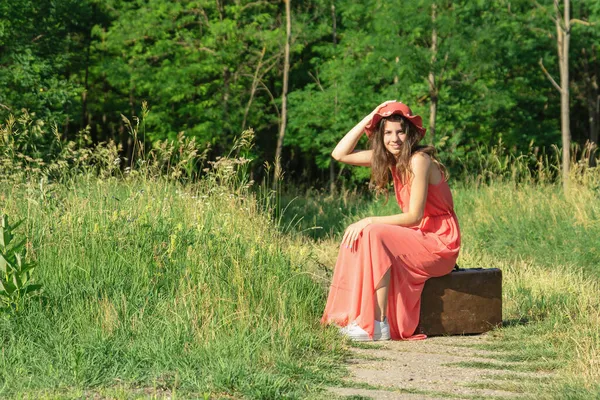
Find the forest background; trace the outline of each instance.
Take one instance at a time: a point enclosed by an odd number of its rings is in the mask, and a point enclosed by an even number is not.
[[[278,137],[285,118],[282,166],[290,182],[322,186],[341,181],[351,186],[364,182],[369,172],[359,168],[350,170],[331,163],[330,151],[347,130],[385,99],[397,99],[410,105],[429,129],[425,140],[437,146],[442,159],[453,172],[469,173],[478,167],[474,149],[501,144],[503,151],[540,154],[561,143],[560,94],[542,70],[559,80],[554,4],[549,1],[391,1],[307,0],[290,2],[289,88],[287,92],[287,118],[283,117],[284,71],[286,39],[286,9],[283,1],[117,0],[0,1],[0,121],[28,110],[32,118],[53,126],[60,137],[87,146],[112,141],[121,146],[120,155],[131,159],[133,139],[121,115],[140,116],[143,100],[149,103],[144,143],[149,147],[161,140],[182,141],[181,132],[212,159],[222,155],[245,128],[254,128],[257,143],[251,151],[252,171],[259,177],[264,162],[274,163]],[[600,30],[600,4],[595,1],[576,1],[571,7],[572,20],[582,22],[571,27],[570,68],[570,126],[574,143],[598,142],[600,92],[598,87]],[[53,138],[29,139],[23,152],[43,159],[52,153]]]
[[[354,356],[335,328],[325,329],[319,324],[340,240],[347,225],[364,216],[397,213],[395,201],[374,200],[363,192],[369,170],[331,163],[330,151],[345,132],[385,99],[401,100],[422,116],[428,131],[425,141],[434,143],[451,172],[453,196],[463,239],[459,264],[464,268],[501,268],[503,275],[503,327],[489,334],[490,361],[461,366],[512,374],[482,377],[464,398],[481,399],[487,389],[509,391],[522,398],[600,398],[600,201],[600,169],[595,158],[580,151],[572,153],[569,191],[562,191],[560,175],[565,92],[570,93],[567,115],[574,148],[598,141],[600,2],[573,1],[565,22],[563,11],[568,1],[328,1],[0,0],[0,215],[0,385],[1,398],[251,398],[332,398],[326,387],[347,386],[345,366]],[[272,190],[277,150],[281,151],[284,185]],[[558,49],[569,33],[568,84]],[[421,389],[409,392],[445,399],[453,393]]]

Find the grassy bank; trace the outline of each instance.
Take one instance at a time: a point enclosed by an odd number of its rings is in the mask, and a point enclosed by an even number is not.
[[[18,315],[0,320],[1,351],[0,356],[0,397],[60,398],[104,396],[117,397],[179,395],[184,398],[211,396],[269,398],[314,396],[318,386],[336,374],[335,367],[344,351],[338,338],[318,324],[325,294],[306,271],[309,248],[296,239],[281,234],[245,187],[227,187],[207,179],[195,185],[182,186],[157,179],[132,178],[125,180],[80,177],[65,185],[25,184],[2,185],[0,211],[15,219],[26,218],[20,232],[29,236],[30,256],[40,265],[35,271],[36,282],[43,284],[43,296],[28,303]]]

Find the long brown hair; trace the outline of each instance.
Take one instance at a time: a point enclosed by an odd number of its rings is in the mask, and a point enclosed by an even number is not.
[[[412,176],[412,170],[410,164],[410,160],[412,155],[417,152],[421,152],[429,155],[434,163],[437,164],[443,176],[443,179],[447,179],[447,170],[439,161],[437,157],[437,151],[433,146],[427,145],[419,145],[418,143],[422,138],[420,134],[414,126],[405,118],[399,115],[391,115],[390,117],[382,118],[376,131],[369,139],[369,144],[373,152],[371,164],[371,185],[377,193],[387,192],[387,186],[390,180],[390,174],[391,168],[395,168],[403,184],[407,184]],[[383,139],[386,121],[401,123],[401,128],[406,134],[405,141],[401,143],[400,152],[396,157],[386,149]]]

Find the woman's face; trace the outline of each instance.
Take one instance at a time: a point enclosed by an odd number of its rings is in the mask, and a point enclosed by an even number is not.
[[[402,144],[405,140],[407,135],[403,130],[402,126],[402,122],[398,121],[386,121],[384,127],[383,138],[384,146],[391,154],[396,155],[400,153],[401,148]]]

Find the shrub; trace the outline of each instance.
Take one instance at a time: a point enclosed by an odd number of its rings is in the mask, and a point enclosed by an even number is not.
[[[41,289],[41,285],[32,283],[31,274],[36,266],[35,263],[26,261],[26,248],[27,238],[15,242],[14,230],[23,222],[21,221],[11,226],[6,215],[0,216],[0,313],[7,313],[18,312],[21,306],[26,299],[36,295]]]

